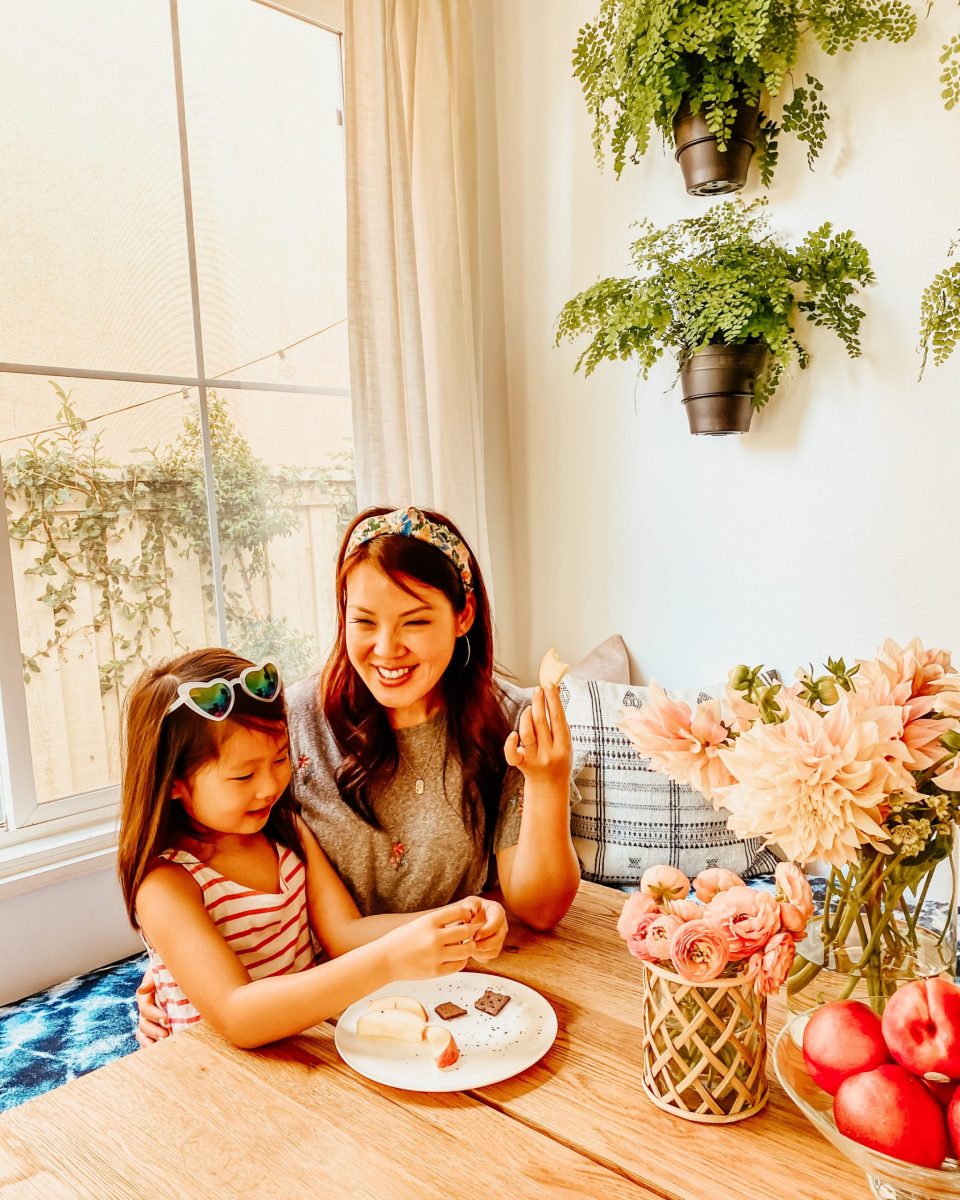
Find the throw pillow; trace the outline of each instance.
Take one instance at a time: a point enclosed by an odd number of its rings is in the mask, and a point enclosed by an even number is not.
[[[727,813],[716,810],[702,794],[649,769],[649,764],[616,725],[622,708],[643,707],[650,690],[644,686],[583,680],[569,675],[561,685],[561,696],[571,730],[574,758],[574,780],[581,799],[572,809],[571,828],[584,879],[614,886],[636,885],[646,868],[664,863],[678,868],[691,878],[707,867],[725,867],[744,878],[771,872],[779,859],[757,839],[742,840],[727,829]],[[693,705],[711,695],[710,690],[671,691],[672,695]]]

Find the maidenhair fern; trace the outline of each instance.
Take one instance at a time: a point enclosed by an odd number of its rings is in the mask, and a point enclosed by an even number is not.
[[[796,249],[788,249],[770,231],[762,199],[747,205],[733,199],[710,208],[703,214],[657,230],[648,220],[637,223],[641,233],[630,250],[636,275],[601,280],[566,303],[559,317],[556,340],[573,339],[587,332],[593,336],[575,364],[589,374],[604,360],[636,358],[644,377],[667,349],[675,351],[681,363],[708,344],[765,344],[771,352],[770,370],[758,382],[753,404],[758,409],[771,398],[786,367],[794,360],[803,369],[809,362],[809,354],[794,333],[798,311],[814,324],[833,329],[852,358],[860,355],[859,331],[864,312],[852,301],[856,290],[875,281],[866,250],[849,231],[834,234],[828,222],[808,234]]]
[[[831,55],[871,39],[906,40],[916,31],[916,15],[903,0],[709,0],[601,0],[597,17],[580,29],[572,63],[594,121],[593,142],[600,162],[608,140],[618,178],[627,160],[636,162],[648,147],[652,126],[671,139],[673,118],[684,99],[695,113],[700,113],[724,150],[741,100],[757,103],[779,96],[799,59],[803,37],[809,37]],[[804,142],[811,165],[824,144],[828,116],[820,82],[809,74],[783,107],[782,128]],[[776,164],[778,124],[767,114],[760,122],[757,158],[762,180],[768,184]],[[954,92],[958,82],[955,70],[951,77]]]

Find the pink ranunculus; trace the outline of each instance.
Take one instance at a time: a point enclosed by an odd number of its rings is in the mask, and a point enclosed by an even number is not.
[[[780,927],[780,906],[771,894],[741,885],[719,893],[704,907],[704,919],[718,925],[726,935],[730,944],[730,960],[738,960],[746,958],[763,947],[768,940]]]
[[[703,701],[693,713],[687,703],[670,698],[658,684],[651,683],[647,704],[640,710],[624,710],[617,725],[650,762],[654,770],[662,772],[678,783],[691,785],[715,803],[719,802],[720,789],[734,782],[719,756],[719,749],[728,743],[729,731],[721,720],[721,701],[715,700]]]
[[[748,973],[753,973],[753,988],[756,993],[762,995],[770,995],[777,991],[787,978],[796,954],[796,944],[789,932],[784,930],[775,934],[758,953],[752,956]]]
[[[809,920],[813,913],[813,899],[809,882],[800,867],[794,863],[780,862],[775,869],[775,878],[778,889],[777,898],[780,903],[781,924],[798,940],[802,940]]]
[[[703,906],[695,900],[682,899],[668,902],[666,908],[669,913],[684,922],[702,919],[703,913]]]
[[[715,979],[720,975],[730,959],[729,943],[725,934],[716,924],[703,920],[682,923],[674,934],[670,944],[670,956],[676,972],[689,982],[702,983]]]
[[[658,952],[648,942],[647,935],[652,924],[661,914],[655,911],[646,913],[638,918],[626,939],[627,947],[631,954],[644,961],[657,961],[659,957]]]
[[[692,882],[697,898],[705,904],[709,902],[718,893],[734,887],[744,886],[744,881],[732,871],[722,868],[708,868],[697,875]]]
[[[654,918],[647,929],[646,946],[651,953],[661,960],[670,959],[670,947],[672,938],[676,931],[682,928],[684,924],[680,919],[669,914],[665,914]]]
[[[617,931],[622,938],[627,939],[635,933],[637,923],[640,918],[651,913],[658,914],[659,910],[656,902],[651,896],[637,892],[629,895],[624,904],[617,922]]]
[[[685,898],[690,890],[690,882],[686,875],[677,869],[669,866],[662,865],[649,868],[643,873],[640,883],[640,892],[650,896],[658,903]]]

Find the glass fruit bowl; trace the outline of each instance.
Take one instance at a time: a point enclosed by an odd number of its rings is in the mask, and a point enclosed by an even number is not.
[[[833,1097],[819,1087],[809,1076],[802,1055],[802,1029],[810,1014],[805,1012],[790,1019],[777,1037],[772,1056],[775,1072],[783,1088],[805,1116],[821,1134],[865,1173],[873,1195],[883,1200],[957,1200],[960,1196],[960,1164],[949,1158],[941,1169],[924,1168],[892,1158],[849,1139],[837,1130],[833,1116]]]

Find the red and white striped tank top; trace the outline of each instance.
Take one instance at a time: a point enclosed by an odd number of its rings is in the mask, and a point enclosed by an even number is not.
[[[280,890],[276,893],[260,892],[227,879],[189,853],[181,850],[167,850],[160,857],[180,865],[192,875],[200,887],[204,905],[219,931],[253,979],[298,972],[313,965],[315,958],[306,903],[306,872],[300,858],[286,847],[275,844],[278,853]],[[201,1016],[180,989],[156,950],[146,943],[157,988],[157,1004],[166,1014],[172,1033],[201,1020]]]

